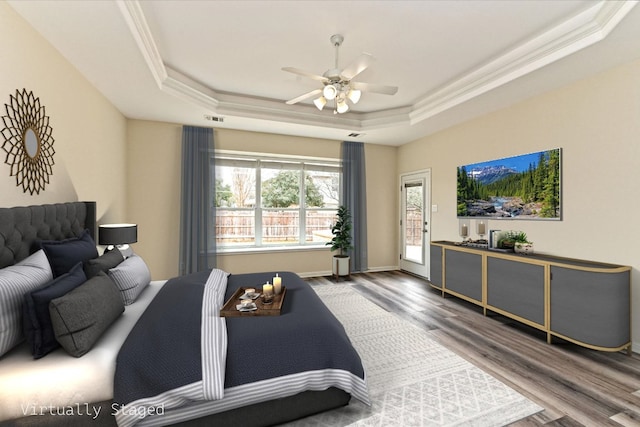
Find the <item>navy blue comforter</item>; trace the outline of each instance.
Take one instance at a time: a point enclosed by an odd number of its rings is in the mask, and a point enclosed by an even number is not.
[[[352,346],[342,325],[322,302],[310,286],[295,274],[286,272],[280,274],[287,291],[280,316],[226,318],[228,343],[224,384],[225,389],[272,378],[276,378],[307,371],[338,370],[345,371],[364,380],[365,375],[359,355]],[[138,322],[123,345],[117,360],[114,395],[114,402],[123,405],[160,394],[202,380],[200,342],[201,302],[204,285],[209,275],[208,271],[172,279],[165,284]],[[260,290],[263,283],[271,280],[275,272],[229,275],[225,299],[229,299],[238,287],[254,287]]]

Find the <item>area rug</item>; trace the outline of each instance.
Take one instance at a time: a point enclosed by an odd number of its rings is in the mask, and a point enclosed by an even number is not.
[[[320,414],[286,425],[292,427],[312,426],[325,427],[347,426],[354,427],[423,426],[476,426],[480,427],[503,426],[534,414],[544,409],[431,339],[427,332],[376,305],[359,294],[347,285],[322,285],[313,287],[323,301],[342,323],[363,361],[372,405],[369,407],[354,399],[346,407]]]

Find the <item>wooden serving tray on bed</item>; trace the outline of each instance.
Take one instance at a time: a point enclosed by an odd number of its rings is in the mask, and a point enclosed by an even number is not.
[[[254,301],[257,307],[257,310],[244,312],[237,310],[236,305],[240,304],[240,298],[245,292],[246,287],[240,287],[229,299],[223,306],[220,311],[220,317],[245,317],[268,316],[280,316],[282,306],[286,292],[286,287],[282,285],[282,292],[278,295],[274,295],[273,302],[270,304],[264,304],[262,298],[262,294],[256,299]],[[259,288],[253,288],[257,290]]]

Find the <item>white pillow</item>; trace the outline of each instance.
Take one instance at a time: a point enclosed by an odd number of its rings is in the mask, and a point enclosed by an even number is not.
[[[116,267],[109,269],[108,274],[116,284],[120,292],[124,305],[129,305],[133,303],[145,287],[149,284],[151,279],[149,270],[143,259],[139,256],[134,254],[122,262]]]
[[[0,357],[24,339],[22,324],[22,307],[25,294],[39,288],[53,280],[53,274],[48,260],[43,250],[39,250],[18,263],[0,270]]]

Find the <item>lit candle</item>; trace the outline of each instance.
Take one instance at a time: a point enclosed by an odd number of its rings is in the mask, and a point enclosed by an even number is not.
[[[275,277],[273,277],[273,284],[274,290],[276,295],[279,295],[281,293],[281,289],[282,281],[281,283],[282,278],[280,278],[277,272]]]
[[[466,224],[462,224],[460,234],[463,237],[467,237],[468,235],[468,228]]]
[[[263,285],[263,294],[265,295],[269,295],[273,294],[273,286],[267,282],[267,283]]]
[[[485,225],[482,221],[478,223],[477,228],[477,233],[480,235],[484,235],[485,233]]]

